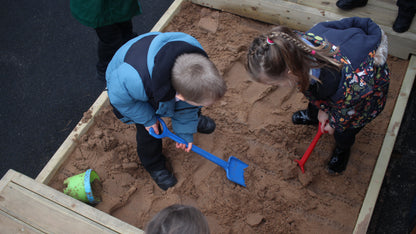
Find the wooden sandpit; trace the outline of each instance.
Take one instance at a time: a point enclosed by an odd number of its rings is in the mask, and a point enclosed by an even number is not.
[[[169,160],[179,184],[165,192],[159,189],[141,165],[136,153],[135,132],[134,126],[124,124],[115,118],[107,101],[104,107],[87,111],[79,125],[89,122],[89,130],[71,136],[76,139],[66,152],[69,157],[56,168],[45,170],[49,177],[43,181],[61,192],[66,178],[92,168],[101,177],[103,188],[102,201],[94,207],[143,230],[154,214],[167,206],[176,203],[192,205],[200,209],[208,219],[212,233],[352,233],[371,178],[406,70],[408,61],[389,56],[388,62],[392,73],[390,89],[385,110],[372,122],[363,129],[357,137],[346,172],[338,176],[327,175],[325,166],[330,156],[334,142],[332,136],[323,134],[305,167],[304,175],[293,160],[301,157],[317,132],[314,126],[296,126],[291,123],[292,113],[307,106],[307,100],[298,91],[267,86],[250,81],[243,66],[247,48],[253,38],[270,29],[272,25],[184,2],[176,16],[172,18],[164,31],[182,31],[198,39],[227,82],[228,90],[224,98],[213,106],[203,109],[203,113],[216,121],[218,129],[211,135],[195,134],[195,144],[204,149],[226,160],[232,155],[249,164],[245,172],[246,188],[237,185],[228,180],[222,168],[194,153],[187,153],[176,149],[173,140],[164,140],[164,153]]]

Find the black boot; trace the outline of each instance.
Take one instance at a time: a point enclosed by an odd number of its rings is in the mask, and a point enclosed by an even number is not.
[[[198,119],[198,123],[197,130],[199,133],[209,134],[213,132],[215,130],[216,126],[215,122],[210,117],[202,115],[200,115]]]
[[[150,174],[152,178],[161,189],[166,190],[169,188],[174,186],[177,182],[177,180],[173,174],[171,173],[166,169],[161,169],[163,170],[151,171]]]
[[[302,110],[295,112],[292,116],[292,121],[294,124],[311,125],[317,125],[319,122],[317,118],[312,118],[308,115],[308,111],[306,110]]]
[[[399,12],[397,17],[394,22],[393,27],[392,27],[395,32],[400,33],[406,32],[409,29],[412,22],[415,14],[413,13],[404,12],[404,11],[399,9]]]
[[[337,7],[338,7],[343,10],[350,10],[357,7],[362,7],[366,5],[368,0],[338,0],[336,3]]]
[[[337,146],[334,150],[331,158],[328,164],[328,165],[327,169],[330,174],[340,173],[344,171],[345,170],[348,163],[349,158],[350,154],[350,149],[343,149]]]

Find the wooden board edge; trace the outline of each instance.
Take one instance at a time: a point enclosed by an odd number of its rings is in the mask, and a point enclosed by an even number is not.
[[[187,1],[185,0],[175,0],[167,10],[162,16],[159,20],[151,30],[152,32],[157,31],[162,31],[169,23],[172,18],[179,12],[182,2]]]
[[[19,174],[18,172],[12,169],[9,169],[6,173],[2,178],[0,181],[0,191],[4,189],[4,188],[13,178]]]
[[[374,210],[382,184],[390,159],[401,123],[416,75],[416,55],[412,55],[397,99],[386,133],[370,182],[359,214],[356,223],[353,233],[358,234],[362,234],[366,233],[371,220],[372,214]]]
[[[11,215],[0,209],[0,223],[2,226],[2,232],[7,233],[17,233],[17,231],[24,233],[43,233],[43,232],[35,227],[31,226],[31,225],[24,222]],[[13,223],[9,223],[11,224],[6,223],[6,224],[1,221],[1,219],[2,217],[9,220]],[[20,230],[16,230],[16,229],[12,231],[12,227],[18,228]]]
[[[322,12],[322,10],[287,1],[257,0],[242,0],[238,1],[216,0],[190,0],[194,3],[203,6],[219,10],[228,12],[249,18],[272,24],[278,25],[283,24],[293,29],[305,31],[318,22],[333,20],[338,20],[345,17],[331,12]]]
[[[35,183],[33,179],[27,176],[20,173],[14,172],[9,179],[9,182],[13,183],[34,193],[40,196],[61,206],[66,209],[76,213],[94,222],[107,228],[108,229],[118,233],[144,233],[142,230],[116,218],[116,217],[110,215],[84,203],[64,194],[63,193],[48,186],[39,182]]]
[[[109,104],[108,100],[107,91],[103,91],[94,103],[88,110],[90,115],[89,119],[81,119],[74,129],[69,135],[63,143],[58,149],[39,174],[36,178],[36,181],[46,184],[48,183],[62,164],[68,157],[70,155],[77,144],[77,140],[86,132],[87,132],[94,122],[94,119],[97,113],[103,108]]]

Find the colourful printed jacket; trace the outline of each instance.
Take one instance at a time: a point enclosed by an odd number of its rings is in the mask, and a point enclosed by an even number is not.
[[[327,46],[332,46],[333,51],[338,46],[339,52],[333,57],[343,64],[338,90],[329,98],[324,100],[320,100],[313,96],[309,89],[304,93],[311,103],[329,114],[330,118],[330,125],[338,131],[342,131],[348,128],[356,128],[361,127],[368,123],[378,115],[383,110],[386,100],[389,84],[390,73],[386,63],[387,53],[387,41],[378,25],[368,18],[363,18],[353,17],[338,21],[324,22],[318,24],[301,36],[315,45],[320,45],[326,41],[331,43]]]
[[[107,86],[110,103],[120,112],[122,121],[126,123],[135,123],[150,126],[156,123],[156,116],[167,117],[171,117],[173,131],[182,138],[188,142],[193,142],[193,135],[197,130],[199,107],[191,105],[185,102],[175,100],[175,96],[176,92],[171,85],[171,70],[177,57],[186,53],[197,53],[206,56],[207,55],[198,41],[188,34],[177,32],[169,32],[165,33],[155,32],[151,32],[139,36],[129,41],[118,50],[109,64],[106,73]]]

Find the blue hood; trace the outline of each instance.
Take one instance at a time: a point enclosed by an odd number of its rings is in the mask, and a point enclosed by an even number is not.
[[[381,41],[382,33],[378,25],[369,18],[350,17],[352,18],[346,18],[339,21],[332,21],[319,23],[313,27],[308,31],[320,36],[326,40],[339,47],[342,54],[346,56],[350,61],[354,69],[357,68],[370,52],[377,49]]]

